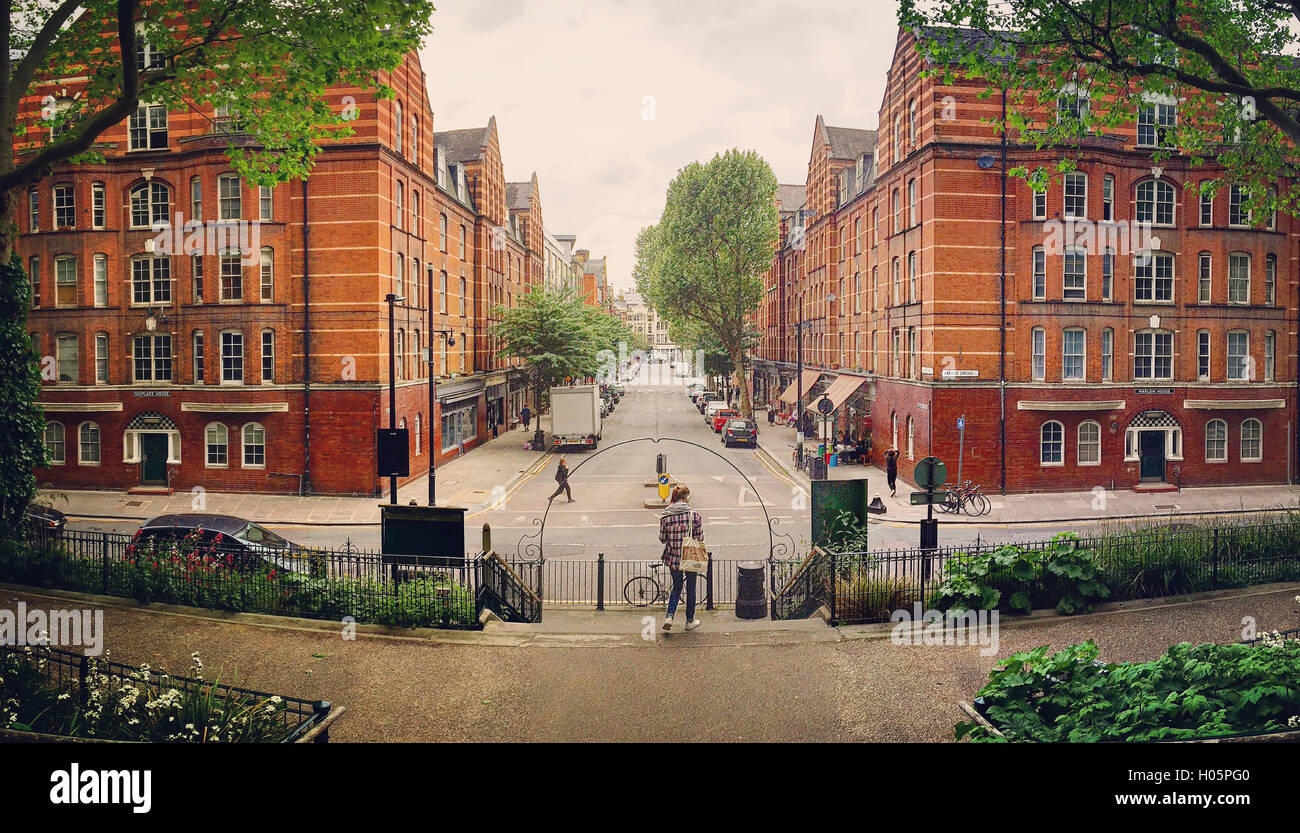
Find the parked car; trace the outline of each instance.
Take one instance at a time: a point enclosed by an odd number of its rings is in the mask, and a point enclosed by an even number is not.
[[[733,418],[728,420],[723,430],[721,439],[724,446],[729,447],[740,444],[746,444],[756,448],[758,430],[757,423],[753,420],[741,418]]]
[[[58,538],[62,536],[66,522],[66,516],[61,512],[50,507],[30,502],[24,511],[24,522],[35,532],[48,538]]]
[[[260,525],[236,516],[202,513],[177,513],[158,516],[145,522],[136,533],[135,543],[150,540],[182,540],[197,532],[200,540],[207,543],[216,542],[221,551],[243,556],[242,565],[246,568],[255,567],[260,563],[286,570],[303,573],[307,572],[305,556],[300,547]]]
[[[700,383],[692,383],[686,386],[686,394],[688,398],[693,400],[698,394],[704,390],[704,386]]]
[[[721,400],[721,395],[713,391],[704,391],[695,400],[697,408],[700,413],[704,413],[708,402],[713,401]]]
[[[720,433],[729,419],[741,416],[739,411],[733,408],[723,408],[714,412],[711,427],[715,433]]]
[[[613,391],[615,392],[619,399],[626,395],[626,387],[621,383],[615,383],[610,386]]]
[[[730,408],[730,404],[724,399],[708,400],[705,404],[703,413],[705,422],[711,424],[714,416],[717,411]]]

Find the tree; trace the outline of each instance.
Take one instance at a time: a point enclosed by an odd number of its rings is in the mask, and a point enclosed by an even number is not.
[[[1267,213],[1279,207],[1294,208],[1300,195],[1293,149],[1300,140],[1300,63],[1294,57],[1300,44],[1300,3],[1295,0],[1166,0],[939,0],[922,5],[913,0],[902,0],[899,25],[918,35],[918,48],[933,72],[949,84],[954,77],[986,80],[985,96],[1007,89],[1009,126],[1041,147],[1056,145],[1075,148],[1101,128],[1134,123],[1143,107],[1154,101],[1177,101],[1176,123],[1160,127],[1164,139],[1152,154],[1154,162],[1182,153],[1196,167],[1210,160],[1223,166],[1226,174],[1201,186],[1210,194],[1229,182],[1252,183],[1249,207]],[[1040,191],[1052,174],[1046,170],[1015,170]],[[1057,104],[1063,92],[1082,103]],[[1075,160],[1066,158],[1057,170],[1071,170]],[[1267,189],[1284,181],[1275,198]]]
[[[621,322],[584,303],[576,291],[568,288],[555,293],[537,285],[518,297],[516,307],[496,306],[492,313],[499,320],[488,329],[488,336],[501,340],[502,346],[497,355],[504,359],[518,358],[524,361],[539,409],[548,388],[562,383],[566,377],[585,377],[595,375],[599,367],[597,353],[617,342],[617,334],[605,321],[621,326]]]
[[[769,266],[778,235],[779,222],[775,203],[776,179],[769,165],[755,152],[732,149],[704,164],[695,161],[683,168],[669,186],[665,207],[658,224],[642,230],[637,239],[637,262],[633,272],[640,292],[670,324],[690,324],[704,331],[728,354],[735,375],[744,380],[748,317],[756,310],[763,296],[762,275]],[[752,396],[748,384],[741,384],[741,414],[752,418]]]
[[[322,139],[350,135],[357,102],[334,108],[325,95],[331,86],[344,85],[388,99],[393,92],[378,81],[377,71],[394,69],[430,30],[431,3],[425,0],[396,3],[379,0],[346,0],[325,4],[304,0],[10,0],[0,0],[4,13],[0,28],[0,295],[0,349],[13,366],[0,377],[0,438],[6,449],[0,476],[0,520],[7,525],[34,495],[35,481],[29,468],[43,464],[43,417],[35,402],[40,391],[26,336],[28,277],[15,255],[18,204],[23,191],[62,165],[98,162],[104,158],[96,140],[136,111],[142,100],[173,111],[223,107],[239,130],[232,130],[227,152],[233,167],[252,182],[266,186],[308,175]]]

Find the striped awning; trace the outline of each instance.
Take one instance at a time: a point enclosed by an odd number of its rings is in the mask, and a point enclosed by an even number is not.
[[[807,396],[820,377],[821,372],[817,370],[812,370],[804,369],[802,376],[802,390],[804,395]],[[799,380],[795,380],[781,395],[780,400],[788,404],[794,404],[799,394]]]
[[[841,374],[825,389],[824,396],[831,400],[834,410],[838,410],[843,403],[866,381],[865,377],[846,375]],[[812,401],[806,406],[806,410],[817,410],[817,406],[820,401],[820,397]]]

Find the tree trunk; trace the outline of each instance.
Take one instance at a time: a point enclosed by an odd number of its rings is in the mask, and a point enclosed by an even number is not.
[[[748,419],[753,419],[753,405],[750,387],[745,377],[744,366],[744,348],[732,350],[732,357],[734,368],[734,376],[738,381],[741,400],[740,412],[742,416]]]

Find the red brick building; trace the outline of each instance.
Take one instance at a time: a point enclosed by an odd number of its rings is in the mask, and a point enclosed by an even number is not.
[[[482,130],[436,132],[419,57],[412,52],[394,72],[380,75],[396,97],[380,100],[358,88],[332,89],[332,104],[355,115],[353,136],[326,143],[309,178],[263,189],[240,179],[227,161],[226,144],[245,142],[233,120],[216,112],[145,107],[101,136],[102,164],[63,165],[27,192],[17,248],[33,275],[32,344],[42,361],[47,437],[55,463],[37,473],[41,483],[64,488],[160,488],[379,495],[387,484],[375,475],[375,435],[395,405],[397,424],[410,430],[411,478],[483,441],[516,414],[525,394],[519,370],[500,363],[486,333],[494,305],[510,306],[527,285],[540,280],[541,216],[535,176],[526,211],[510,212],[495,119]],[[404,299],[394,306],[395,403],[389,399],[389,292]],[[29,153],[49,135],[37,125],[15,151]],[[430,347],[438,404],[430,413],[430,369],[423,352]],[[40,95],[25,101],[25,115],[37,123]],[[194,245],[188,243],[189,222],[201,223]]]
[[[937,455],[954,471],[958,456],[957,418],[965,416],[963,475],[992,491],[1047,491],[1288,482],[1296,459],[1296,263],[1298,230],[1291,216],[1249,217],[1241,208],[1243,190],[1233,186],[1204,201],[1194,185],[1217,174],[1213,167],[1194,168],[1179,156],[1154,167],[1150,157],[1162,124],[1176,117],[1176,103],[1149,102],[1138,125],[1094,134],[1083,142],[1078,169],[1037,196],[1022,179],[1003,176],[1001,135],[981,120],[1000,116],[1001,98],[979,99],[979,85],[923,78],[912,35],[900,32],[876,131],[838,130],[817,119],[802,206],[790,207],[799,186],[781,186],[782,241],[767,278],[755,385],[774,402],[794,380],[795,323],[802,303],[807,386],[819,381],[805,408],[829,388],[839,430],[869,431],[877,453],[896,446],[904,477],[921,457]],[[1012,137],[1006,146],[1006,167],[1052,165],[1060,156]]]

